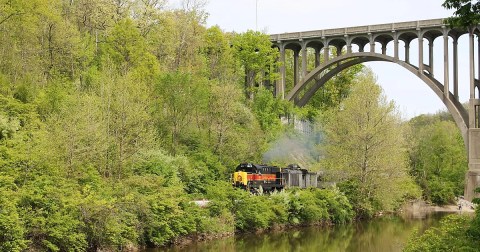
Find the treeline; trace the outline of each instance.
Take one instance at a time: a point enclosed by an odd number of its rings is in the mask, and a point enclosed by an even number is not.
[[[185,1],[181,9],[167,9],[165,1],[106,1],[100,0],[56,1],[36,0],[30,1],[6,0],[0,3],[0,251],[36,250],[41,251],[116,251],[145,246],[161,246],[171,244],[186,236],[214,236],[281,225],[344,222],[352,219],[354,213],[347,199],[338,191],[305,190],[258,197],[233,189],[228,181],[235,166],[242,161],[259,162],[270,141],[274,140],[284,129],[278,116],[294,110],[291,104],[274,99],[271,84],[275,78],[277,51],[272,48],[267,35],[251,31],[241,34],[224,33],[219,27],[205,28],[206,15],[199,1]],[[199,208],[192,201],[205,198],[210,200],[209,208]]]
[[[234,206],[220,206],[203,209],[189,203],[194,199],[205,198],[216,192],[226,191],[231,195],[233,191],[227,181],[232,168],[241,161],[254,161],[259,159],[268,142],[281,128],[278,115],[284,107],[265,89],[259,89],[257,100],[247,99],[244,92],[244,75],[250,64],[266,65],[276,52],[269,47],[259,48],[261,57],[253,63],[248,61],[247,50],[237,50],[236,41],[247,38],[252,45],[269,43],[268,36],[253,32],[241,35],[224,33],[219,27],[205,28],[206,14],[195,1],[186,1],[183,9],[167,10],[164,1],[12,1],[0,1],[0,194],[1,202],[0,221],[0,251],[21,251],[27,248],[42,251],[124,250],[132,247],[167,245],[182,236],[204,233],[229,233],[234,231]],[[211,198],[213,202],[233,202],[234,198],[223,195]],[[270,108],[270,114],[261,114],[260,107]],[[249,92],[256,92],[258,87],[252,86]],[[263,82],[256,77],[255,83]]]
[[[394,210],[406,200],[419,197],[421,193],[411,176],[423,187],[425,199],[438,203],[448,203],[461,191],[463,180],[459,178],[466,168],[458,159],[465,158],[457,130],[449,120],[419,118],[411,120],[412,131],[402,121],[393,103],[388,102],[375,82],[373,74],[359,65],[341,73],[325,85],[305,108],[297,109],[291,104],[274,98],[272,83],[278,77],[276,73],[278,52],[272,48],[267,35],[251,31],[240,34],[223,32],[219,27],[205,27],[206,14],[200,1],[185,1],[181,9],[167,9],[167,1],[41,0],[0,0],[0,250],[11,251],[33,250],[48,251],[105,251],[127,250],[135,247],[169,245],[186,236],[213,236],[286,225],[330,223],[343,223],[356,217],[370,217],[383,210]],[[317,168],[333,171],[339,190],[302,190],[257,196],[233,189],[228,181],[233,168],[240,162],[259,162],[271,142],[290,129],[282,124],[278,116],[294,112],[300,117],[319,122],[324,138],[317,151],[323,160]],[[191,202],[205,198],[211,201],[208,208],[200,208]],[[288,91],[294,83],[290,72],[286,81]],[[292,64],[292,55],[287,55],[287,64]],[[307,67],[313,68],[312,56]]]

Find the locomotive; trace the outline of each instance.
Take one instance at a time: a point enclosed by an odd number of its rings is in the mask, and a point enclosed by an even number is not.
[[[296,187],[302,188],[313,187],[317,187],[318,185],[319,173],[315,172],[309,172],[308,170],[300,168],[298,165],[293,164],[289,165],[285,168],[281,168],[276,166],[271,166],[262,164],[242,163],[237,166],[235,171],[233,174],[233,186],[247,190],[252,192],[282,190],[285,188]]]

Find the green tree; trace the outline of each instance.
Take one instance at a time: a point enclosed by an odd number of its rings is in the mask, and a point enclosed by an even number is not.
[[[454,9],[454,16],[447,19],[447,21],[451,26],[456,27],[461,27],[468,28],[473,26],[477,26],[480,22],[480,1],[476,0],[445,0],[442,6],[447,9]]]
[[[218,80],[222,83],[232,81],[231,85],[238,81],[237,80],[239,74],[234,72],[237,70],[237,62],[235,61],[232,48],[230,46],[230,39],[228,35],[223,33],[219,26],[214,26],[207,29],[205,34],[204,43],[202,47],[202,51],[206,58],[207,63],[206,66],[209,73],[209,78]]]
[[[196,79],[190,74],[179,72],[175,72],[166,74],[161,78],[156,87],[157,99],[157,119],[159,130],[165,139],[171,140],[167,144],[168,148],[174,156],[178,153],[181,141],[181,138],[194,121],[196,108],[205,104],[206,96],[203,92],[205,91],[203,79]]]
[[[158,63],[155,59],[154,55],[149,52],[146,41],[140,34],[139,30],[131,19],[122,19],[113,28],[110,35],[106,37],[106,41],[101,48],[102,54],[102,67],[108,68],[113,62],[120,74],[125,75],[128,73],[134,73],[136,79],[152,82],[159,75],[159,68]]]
[[[465,173],[468,166],[467,163],[465,146],[460,132],[451,118],[442,119],[442,113],[438,113],[434,115],[423,115],[413,118],[409,122],[410,128],[407,135],[409,145],[410,169],[411,175],[415,177],[416,181],[422,188],[425,199],[437,204],[441,204],[454,203],[454,196],[463,194]]]
[[[244,69],[245,75],[245,91],[248,98],[253,100],[254,89],[257,84],[261,84],[267,78],[273,81],[276,77],[275,72],[278,64],[276,60],[279,55],[279,51],[273,48],[268,35],[250,30],[241,34],[237,34],[232,40],[232,45],[235,53],[235,57],[239,60]]]
[[[324,162],[325,166],[335,174],[335,178],[352,202],[356,211],[361,216],[368,216],[379,210],[392,210],[410,193],[415,197],[418,191],[409,192],[405,190],[412,182],[407,173],[406,155],[400,117],[393,102],[388,102],[381,89],[376,83],[372,71],[367,71],[358,78],[358,82],[354,84],[351,95],[345,99],[338,110],[331,110],[326,119],[324,130],[326,140],[323,149],[325,157]]]

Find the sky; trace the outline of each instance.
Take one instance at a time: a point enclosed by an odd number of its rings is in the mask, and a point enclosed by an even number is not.
[[[243,32],[249,30],[257,30],[272,34],[347,27],[429,19],[443,18],[451,16],[454,11],[444,9],[441,5],[444,0],[333,0],[329,1],[319,0],[208,0],[205,8],[208,13],[207,26],[217,25],[226,32]],[[383,89],[388,98],[395,101],[405,120],[424,113],[433,113],[446,108],[441,101],[426,84],[413,74],[396,64],[384,62],[373,62],[365,64],[371,68],[377,77],[377,82]],[[462,36],[459,42],[459,79],[460,101],[465,102],[468,97],[468,64],[468,51],[467,36]],[[443,80],[443,42],[440,38],[435,40],[434,65],[438,67],[433,72],[439,80]],[[412,62],[419,61],[415,54],[415,45],[412,45],[410,58]],[[452,50],[450,45],[450,55]]]

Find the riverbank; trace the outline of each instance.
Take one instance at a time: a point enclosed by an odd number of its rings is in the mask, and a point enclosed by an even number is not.
[[[200,234],[195,234],[179,237],[173,240],[171,244],[161,247],[161,249],[184,248],[200,242],[210,242],[221,239],[225,239],[239,235],[239,236],[258,235],[265,235],[269,233],[288,232],[304,228],[315,227],[331,228],[335,226],[331,221],[318,221],[320,222],[294,224],[290,223],[276,223],[265,228],[251,229],[242,230],[242,231],[220,233]],[[392,214],[405,217],[408,219],[426,219],[438,213],[474,213],[473,204],[463,199],[459,199],[456,205],[452,205],[438,206],[429,204],[423,201],[409,202],[398,212]],[[386,214],[382,214],[368,221],[371,221],[380,217]],[[461,204],[461,209],[457,206]]]
[[[449,213],[466,213],[473,214],[475,211],[474,204],[466,200],[462,199],[457,199],[456,204],[440,206],[430,204],[424,201],[417,201],[408,203],[402,208],[401,212],[413,218],[424,218],[428,215],[432,213],[442,212]]]
[[[320,222],[305,224],[307,223],[293,224],[275,224],[267,228],[261,229],[239,231],[235,232],[215,233],[211,233],[193,234],[179,237],[175,239],[168,245],[157,248],[160,249],[185,248],[195,243],[210,242],[215,240],[224,239],[237,236],[248,236],[265,235],[271,233],[289,232],[305,228],[331,228],[336,225],[330,221],[324,221]]]
[[[352,223],[340,224],[329,226],[320,226],[298,227],[274,231],[260,233],[249,233],[237,234],[233,237],[231,237],[204,242],[195,242],[184,247],[172,247],[152,249],[148,249],[142,252],[178,252],[201,251],[209,252],[218,251],[274,251],[278,252],[301,251],[326,251],[339,252],[350,251],[354,252],[373,251],[386,251],[399,252],[403,249],[412,233],[416,230],[424,230],[432,226],[436,226],[444,215],[440,213],[438,214],[433,214],[424,219],[419,219],[403,218],[399,216],[384,216],[368,220],[358,221]]]

